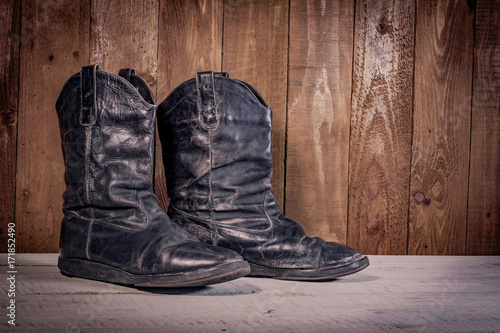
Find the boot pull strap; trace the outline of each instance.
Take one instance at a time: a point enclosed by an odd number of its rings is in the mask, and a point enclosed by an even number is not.
[[[216,128],[218,124],[217,113],[216,98],[214,84],[214,71],[208,72],[201,72],[197,73],[196,77],[197,99],[197,106],[200,117],[201,122],[205,127],[210,128]]]
[[[136,73],[135,69],[133,68],[123,68],[125,69],[120,69],[118,75],[124,78],[128,81],[130,82],[131,75],[135,75]]]
[[[100,67],[96,64],[97,65],[85,66],[81,68],[80,79],[81,108],[80,111],[80,124],[83,126],[87,126],[94,125],[96,121],[97,117],[96,89],[96,74]]]
[[[126,80],[135,87],[144,100],[150,104],[156,104],[155,99],[153,93],[150,88],[146,81],[136,74],[136,70],[133,68],[123,68],[125,69],[120,69],[118,75]]]

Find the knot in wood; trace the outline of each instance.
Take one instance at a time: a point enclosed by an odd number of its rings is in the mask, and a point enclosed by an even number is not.
[[[382,35],[386,34],[389,30],[390,27],[385,17],[383,17],[379,19],[376,25],[376,29],[379,34]]]
[[[417,204],[422,204],[429,205],[431,201],[429,198],[426,198],[424,193],[420,192],[416,192],[413,196],[414,199]]]
[[[15,123],[16,115],[14,110],[10,109],[10,110],[2,112],[1,115],[1,121],[3,125],[7,126],[11,126]]]

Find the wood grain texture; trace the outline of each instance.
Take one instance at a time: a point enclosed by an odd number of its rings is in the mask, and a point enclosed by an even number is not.
[[[176,0],[174,1],[160,1],[159,25],[158,78],[157,100],[160,104],[175,87],[187,80],[196,76],[197,71],[221,71],[222,50],[223,12],[223,2],[219,0]],[[162,208],[166,210],[168,206],[168,197],[166,189],[166,182],[162,160],[160,139],[156,139],[155,169],[155,192]]]
[[[102,69],[115,74],[122,68],[135,68],[137,74],[146,80],[156,94],[157,62],[158,36],[158,17],[159,5],[158,0],[150,0],[146,1],[140,0],[97,0],[91,2],[91,17],[90,54],[91,63],[98,63]]]
[[[358,1],[356,7],[351,132],[349,206],[348,244],[368,254],[406,254],[406,245],[409,179],[408,174],[410,167],[411,147],[414,22],[415,12],[414,3],[409,1]]]
[[[15,222],[15,182],[17,126],[18,106],[19,58],[20,26],[20,0],[0,1],[0,22],[2,22],[0,29],[0,55],[1,59],[0,68],[0,252],[7,252],[7,238],[8,224]]]
[[[288,34],[288,0],[238,0],[236,1],[225,1],[224,8],[223,61],[222,69],[232,77],[250,84],[260,93],[266,102],[273,110],[272,150],[273,164],[273,173],[272,182],[274,194],[279,205],[283,208],[284,190],[285,137],[286,119],[287,80]]]
[[[197,71],[221,71],[222,51],[223,11],[222,0],[175,0],[173,1],[160,1],[159,34],[159,64],[158,102],[163,101],[172,90],[183,82],[196,76]]]
[[[60,224],[62,216],[62,194],[65,190],[64,177],[64,165],[62,155],[58,121],[54,105],[62,87],[67,79],[89,61],[88,52],[90,13],[90,5],[89,1],[70,2],[63,0],[51,1],[27,1],[22,4],[20,87],[17,158],[16,195],[17,252],[58,252]]]
[[[474,10],[469,7],[466,1],[443,0],[434,2],[426,1],[417,1],[416,43],[415,52],[415,92],[410,202],[408,254],[465,254],[467,210],[467,194],[469,163],[470,125],[473,52]]]
[[[473,88],[471,138],[468,209],[467,246],[467,254],[500,255],[500,0],[479,0],[477,4],[476,13]]]
[[[290,9],[290,38],[288,99],[286,181],[286,215],[299,222],[311,236],[320,236],[326,240],[347,243],[348,177],[349,141],[351,102],[353,25],[354,1],[329,2],[311,0],[307,1],[292,1]]]

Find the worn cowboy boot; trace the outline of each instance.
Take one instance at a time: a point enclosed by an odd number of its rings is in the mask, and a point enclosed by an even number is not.
[[[250,263],[252,275],[301,280],[318,280],[335,278],[356,272],[368,266],[368,258],[349,247],[336,243],[308,237],[300,225],[284,216],[275,200],[271,185],[272,166],[271,149],[272,111],[259,95],[249,84],[228,78],[226,73],[201,72],[193,79],[179,85],[158,107],[158,127],[162,145],[168,193],[171,201],[168,213],[172,220],[204,242],[233,250],[239,253]]]
[[[85,67],[67,81],[56,103],[66,170],[65,177],[67,188],[63,195],[64,201],[63,207],[64,215],[61,229],[59,267],[64,274],[84,278],[140,286],[161,286],[168,287],[199,286],[231,280],[247,274],[250,270],[247,263],[236,252],[202,243],[172,222],[159,207],[150,180],[152,168],[153,135],[156,107],[152,93],[144,80],[134,74],[133,69],[119,72],[128,79],[98,70],[98,65]]]

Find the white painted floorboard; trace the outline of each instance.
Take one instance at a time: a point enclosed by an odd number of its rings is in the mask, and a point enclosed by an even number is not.
[[[62,276],[56,266],[58,254],[16,254],[15,309],[15,328],[8,324],[9,289],[7,255],[0,254],[2,314],[1,312],[0,332],[224,332],[441,332],[500,332],[500,257],[397,256],[369,256],[372,265],[358,274],[327,282],[300,282],[258,278],[244,278],[203,288],[179,289],[140,289]]]

